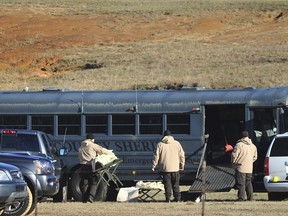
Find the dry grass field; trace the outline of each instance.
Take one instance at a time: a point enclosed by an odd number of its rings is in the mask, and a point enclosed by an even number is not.
[[[193,202],[167,203],[164,202],[164,193],[157,195],[158,202],[99,202],[91,204],[78,202],[58,203],[47,202],[38,204],[37,209],[37,215],[71,215],[76,216],[80,215],[109,216],[146,216],[150,215],[161,216],[194,216],[199,215],[216,216],[231,216],[229,215],[238,216],[242,215],[245,216],[269,216],[273,215],[282,216],[287,215],[287,201],[275,202],[267,201],[267,193],[255,193],[254,196],[255,200],[250,202],[236,202],[236,191],[233,190],[229,192],[207,193],[207,199],[204,204],[200,202],[200,203]]]
[[[160,88],[174,87],[179,85],[202,86],[209,88],[250,87],[267,87],[288,85],[288,0],[282,0],[81,0],[0,0],[0,78],[1,90],[21,90],[26,87],[32,90],[40,90],[46,88],[66,88],[78,90],[94,90]],[[146,216],[150,215],[161,216],[170,216],[202,215],[203,203],[190,202],[170,203],[163,203],[164,194],[158,196],[159,202],[135,203],[99,202],[93,204],[74,202],[60,203],[46,202],[38,204],[34,215],[65,215]],[[255,202],[235,202],[236,192],[232,191],[228,193],[216,193],[208,194],[203,213],[207,215],[258,215],[287,215],[287,202],[269,202],[265,193],[255,194]]]
[[[287,40],[288,2],[283,0],[156,0],[26,0],[0,0],[0,74],[1,90],[21,90],[27,86],[31,90],[40,90],[45,88],[94,89],[106,90],[111,89],[124,89],[161,88],[177,86],[181,84],[191,86],[202,86],[210,88],[247,87],[266,87],[287,85],[288,75],[286,71],[288,64],[288,44]]]

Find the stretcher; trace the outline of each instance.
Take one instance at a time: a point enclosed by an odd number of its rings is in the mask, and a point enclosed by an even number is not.
[[[157,199],[154,197],[162,191],[164,191],[164,186],[162,182],[160,181],[155,181],[151,180],[149,181],[139,181],[136,183],[136,187],[139,188],[139,200],[144,202],[149,201],[153,201],[157,202]]]
[[[157,200],[155,198],[156,195],[162,191],[161,189],[147,189],[139,188],[139,197],[138,197],[140,201],[146,202],[147,201],[153,201],[157,202]]]

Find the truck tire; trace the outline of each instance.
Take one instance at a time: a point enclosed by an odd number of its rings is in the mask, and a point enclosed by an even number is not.
[[[16,203],[7,207],[6,206],[2,215],[7,216],[12,216],[27,215],[33,211],[35,207],[35,203],[33,206],[33,195],[29,187],[27,185],[27,192],[28,196],[23,201],[19,202]]]
[[[69,192],[75,201],[83,201],[82,199],[81,182],[82,182],[81,180],[80,169],[78,169],[72,174],[69,188]],[[100,178],[100,183],[97,189],[94,199],[94,201],[105,201],[107,196],[108,184],[104,181],[101,179]]]

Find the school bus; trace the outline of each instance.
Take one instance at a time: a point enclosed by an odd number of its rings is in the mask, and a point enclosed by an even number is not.
[[[142,180],[158,180],[159,176],[151,171],[151,163],[154,151],[165,129],[169,129],[173,135],[182,145],[186,154],[186,161],[185,170],[181,172],[181,185],[191,185],[190,191],[201,191],[202,183],[202,163],[205,159],[207,165],[206,174],[206,191],[229,191],[234,185],[234,176],[230,161],[230,153],[225,151],[225,144],[235,145],[243,129],[249,131],[250,137],[258,149],[259,158],[254,165],[254,190],[263,191],[263,167],[265,154],[269,143],[276,134],[287,131],[288,124],[287,109],[288,86],[269,88],[210,89],[209,89],[203,88],[185,88],[174,90],[147,90],[91,91],[60,89],[44,89],[40,91],[0,91],[0,128],[30,129],[43,131],[49,134],[57,150],[65,146],[67,153],[61,157],[63,164],[63,176],[61,184],[68,186],[68,194],[76,200],[80,200],[79,162],[77,156],[79,145],[88,133],[93,133],[96,142],[104,147],[112,150],[122,161],[116,172],[118,177],[125,186],[135,185],[135,181]]]

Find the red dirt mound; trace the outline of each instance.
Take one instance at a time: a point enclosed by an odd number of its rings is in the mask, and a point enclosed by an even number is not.
[[[113,44],[119,42],[123,43],[127,42],[145,40],[158,41],[184,37],[193,37],[193,39],[207,40],[217,43],[255,43],[280,43],[288,39],[288,32],[283,30],[287,27],[287,12],[276,12],[264,14],[245,14],[240,12],[228,14],[220,14],[202,17],[186,16],[161,15],[152,21],[148,21],[138,16],[128,15],[117,15],[111,16],[107,15],[87,16],[83,15],[71,16],[54,16],[50,14],[36,13],[24,8],[18,12],[6,10],[1,12],[0,21],[0,41],[1,45],[0,68],[3,71],[10,67],[16,67],[20,70],[33,71],[32,77],[36,73],[41,72],[41,76],[48,76],[52,73],[57,71],[57,68],[53,68],[53,64],[62,58],[56,54],[52,54],[54,50],[81,46]],[[47,56],[47,51],[51,51],[49,56],[43,57],[44,52]],[[47,66],[52,68],[50,72],[46,70]],[[247,24],[244,20],[250,20]]]

